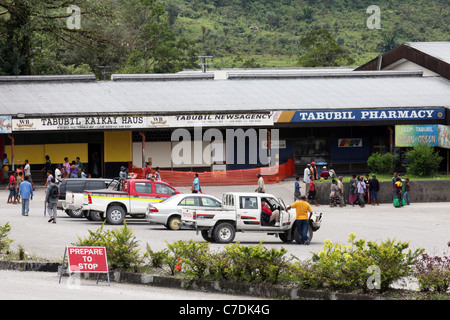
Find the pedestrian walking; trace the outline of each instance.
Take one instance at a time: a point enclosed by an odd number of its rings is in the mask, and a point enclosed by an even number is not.
[[[144,178],[147,179],[151,179],[151,169],[150,164],[149,162],[145,162],[145,166],[143,174],[144,174]]]
[[[59,189],[57,184],[56,183],[56,178],[52,177],[46,191],[45,204],[47,207],[47,211],[49,214],[50,218],[48,222],[56,223],[57,217],[57,206],[59,194]]]
[[[70,168],[70,178],[78,178],[78,167],[74,159],[71,163]]]
[[[315,162],[311,162],[311,177],[312,175],[311,179],[313,180],[317,180],[319,179],[318,176],[318,170]]]
[[[15,186],[15,193],[14,204],[19,203],[21,203],[20,199],[19,192],[20,185],[23,180],[23,172],[19,172],[16,179]]]
[[[329,168],[329,178],[334,179],[338,178],[337,177],[334,169],[332,165],[330,165]]]
[[[372,205],[379,205],[378,194],[380,187],[380,185],[378,179],[377,179],[375,174],[373,174],[372,177],[369,182],[369,190],[371,199],[370,200]]]
[[[320,206],[315,198],[316,194],[316,190],[314,181],[312,177],[310,179],[309,185],[308,198],[308,202],[312,200],[315,204],[316,206]]]
[[[2,163],[1,167],[2,169],[3,179],[6,180],[8,179],[9,163],[9,161],[6,153],[4,153],[2,157]]]
[[[366,186],[365,193],[364,192],[364,197],[365,203],[370,203],[371,201],[371,197],[369,189],[369,183],[370,181],[369,174],[366,174],[364,181]]]
[[[299,200],[301,195],[300,189],[301,187],[299,181],[300,179],[297,175],[296,180],[294,184],[294,202]]]
[[[360,178],[359,176],[359,180],[357,184],[357,194],[358,200],[360,207],[364,207],[365,205],[364,197],[366,189],[366,184],[362,175]]]
[[[305,169],[304,170],[303,181],[305,184],[305,194],[308,194],[309,189],[309,185],[311,173],[311,169],[310,171],[311,165],[309,164],[307,164]]]
[[[396,193],[395,184],[397,180],[398,176],[398,173],[396,172],[393,173],[392,184],[392,196],[394,200],[396,197]]]
[[[161,176],[159,172],[160,168],[158,167],[156,167],[155,170],[154,177],[154,181],[159,181],[163,180],[161,178]]]
[[[63,178],[69,178],[70,176],[70,165],[68,157],[65,157],[64,160],[62,174],[63,174]]]
[[[47,187],[51,182],[52,177],[53,179],[52,171],[50,170],[48,171],[47,172],[47,176],[46,181],[44,185],[44,188],[48,188]]]
[[[199,182],[198,174],[196,172],[194,175],[194,179],[193,181],[191,191],[192,189],[192,193],[199,193],[201,190]]]
[[[257,176],[258,178],[257,189],[254,191],[260,193],[265,193],[265,187],[264,180],[261,174],[262,173],[258,173]]]
[[[119,178],[122,179],[126,179],[127,177],[127,171],[126,167],[122,166],[121,166],[119,174]]]
[[[76,157],[77,171],[77,176],[80,177],[81,177],[81,173],[84,167],[83,163],[81,162],[80,157]]]
[[[354,206],[355,202],[357,199],[357,185],[358,181],[357,180],[356,175],[352,175],[352,177],[350,180],[349,195],[348,200],[351,205]]]
[[[339,204],[339,206],[342,207],[344,206],[344,201],[339,188],[338,185],[337,181],[334,179],[332,179],[332,182],[330,188],[330,207],[336,206],[338,202]]]
[[[44,179],[48,178],[47,177],[47,173],[50,169],[51,171],[51,163],[49,155],[46,155],[45,158],[45,164],[43,168],[42,167],[41,171],[44,172]]]
[[[28,181],[32,184],[33,188],[34,188],[34,187],[31,174],[31,167],[29,163],[29,161],[27,158],[25,161],[24,170],[24,174],[23,178],[25,178],[25,176],[28,176]]]
[[[346,205],[345,202],[346,200],[344,192],[344,186],[343,181],[342,183],[343,177],[341,176],[339,176],[337,181],[337,185],[339,189],[339,191],[342,197],[343,202],[341,203],[345,206]]]
[[[63,176],[62,169],[62,165],[60,164],[58,164],[55,170],[55,176],[54,174],[55,181],[58,185],[61,181]]]
[[[11,172],[11,174],[9,178],[9,182],[6,189],[9,190],[9,195],[7,201],[7,203],[13,203],[16,193],[16,187],[15,185],[17,172]]]
[[[405,203],[406,205],[410,205],[410,190],[411,192],[410,180],[407,176],[405,179],[404,188],[404,197]]]
[[[397,176],[396,178],[396,182],[394,184],[395,195],[396,195],[393,202],[394,206],[395,207],[399,208],[403,206],[404,204],[404,199],[402,198],[403,184],[400,177]]]
[[[19,196],[21,197],[22,201],[22,215],[24,216],[28,216],[29,212],[29,206],[30,202],[33,198],[33,188],[31,184],[28,180],[28,177],[25,177],[25,179],[21,184],[19,188]]]
[[[309,203],[308,203],[305,194],[300,199],[300,200],[295,202],[286,208],[286,212],[292,208],[296,208],[296,225],[298,233],[301,235],[301,239],[300,244],[304,244],[309,245],[309,240],[307,234],[308,234],[309,222],[310,217],[313,211]]]

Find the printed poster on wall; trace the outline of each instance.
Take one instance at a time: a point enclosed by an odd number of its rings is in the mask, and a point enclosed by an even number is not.
[[[432,146],[438,146],[438,125],[395,125],[395,147],[413,147],[420,144],[426,144]]]
[[[440,125],[438,125],[438,146],[443,148],[450,149],[450,126]]]

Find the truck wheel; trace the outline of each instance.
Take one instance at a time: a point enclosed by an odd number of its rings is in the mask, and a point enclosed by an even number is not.
[[[88,214],[90,222],[91,221],[102,221],[104,220],[103,215],[103,213],[101,212],[89,212]]]
[[[207,234],[209,234],[209,230],[202,230],[201,233],[202,236],[205,241],[210,242],[214,242],[214,237],[211,237]]]
[[[167,229],[172,230],[179,230],[180,228],[179,224],[181,223],[181,217],[176,215],[175,216],[171,216],[168,220],[166,225],[165,225]]]
[[[218,243],[229,243],[233,241],[235,236],[235,229],[233,225],[227,222],[222,222],[217,225],[214,230],[213,234],[214,240]]]
[[[309,244],[311,241],[313,237],[313,232],[311,224],[308,225],[307,239],[305,242],[305,244]],[[294,227],[294,238],[296,242],[300,244],[302,239],[301,240],[301,235],[298,233],[296,225]]]
[[[279,236],[280,240],[286,243],[292,242],[294,240],[293,231],[291,230],[285,233],[280,233]]]
[[[112,206],[107,209],[106,216],[106,222],[109,224],[118,225],[123,224],[126,214],[125,210],[120,206]]]
[[[84,214],[81,208],[73,210],[67,210],[67,213],[70,217],[75,218],[79,218],[83,217]]]

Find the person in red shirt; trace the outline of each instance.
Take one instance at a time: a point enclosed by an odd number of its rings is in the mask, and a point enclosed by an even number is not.
[[[261,208],[263,213],[262,215],[265,222],[270,224],[274,219],[275,221],[275,225],[276,227],[280,225],[279,222],[279,210],[275,210],[272,212],[265,200],[262,199],[261,202]]]
[[[149,163],[150,162],[145,162],[144,175],[145,179],[151,179],[152,175],[151,173],[151,169]]]
[[[316,194],[315,185],[313,178],[312,177],[309,184],[308,199],[308,203],[310,200],[314,201],[314,202],[316,206],[320,206],[315,198]]]
[[[7,201],[7,203],[13,203],[13,199],[15,198],[16,190],[16,181],[15,177],[17,173],[16,172],[12,172],[10,177],[9,179],[9,183],[7,187],[10,191]]]

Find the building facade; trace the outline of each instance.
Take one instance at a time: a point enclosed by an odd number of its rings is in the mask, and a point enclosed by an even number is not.
[[[384,66],[382,61],[389,61],[389,54],[355,70],[341,69],[298,69],[279,71],[230,71],[223,80],[211,73],[185,73],[170,75],[113,75],[111,81],[96,81],[93,76],[60,76],[0,77],[0,112],[2,123],[0,130],[0,148],[16,166],[28,159],[33,170],[38,171],[43,168],[47,154],[53,164],[62,163],[66,157],[71,161],[79,157],[93,176],[112,177],[117,176],[121,166],[131,163],[140,168],[148,160],[152,166],[170,170],[194,171],[234,170],[268,166],[293,159],[298,173],[302,172],[306,164],[312,161],[334,166],[335,170],[344,173],[358,173],[367,171],[367,159],[373,152],[401,154],[402,149],[396,145],[396,125],[425,125],[450,126],[450,81],[445,70],[449,64],[448,43],[441,43],[441,52],[436,51],[440,44],[434,44],[434,53],[440,62],[438,69],[420,61],[434,61],[430,53],[422,52],[424,59],[409,63],[398,50],[394,54],[404,60]],[[448,163],[448,152],[441,150]]]

